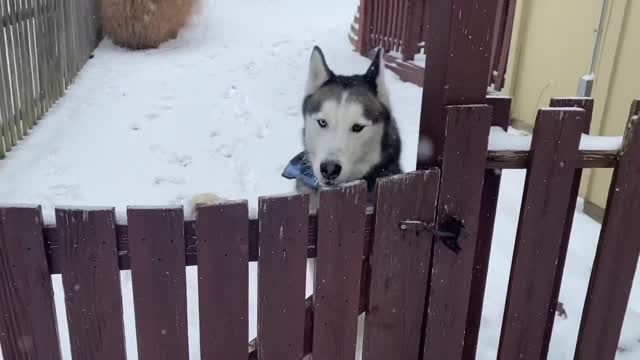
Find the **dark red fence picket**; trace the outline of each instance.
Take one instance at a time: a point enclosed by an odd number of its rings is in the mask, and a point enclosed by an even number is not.
[[[127,214],[129,228],[131,269],[138,350],[138,359],[143,360],[165,359],[188,360],[189,356],[188,348],[185,259],[184,253],[185,249],[183,226],[183,208],[161,208],[155,209],[129,208]]]
[[[606,210],[586,298],[576,349],[576,359],[595,360],[607,360],[615,358],[617,348],[640,252],[640,244],[636,227],[637,217],[640,211],[640,100],[636,100],[632,106],[620,160],[616,166],[610,188]]]
[[[101,360],[126,359],[125,348],[124,326],[122,316],[123,310],[117,257],[114,208],[88,210],[56,209],[56,220],[64,248],[64,258],[62,276],[69,329],[70,345],[73,359],[90,359]]]
[[[198,284],[201,360],[230,359],[246,359],[247,354],[248,324],[248,247],[248,206],[246,202],[238,202],[199,208],[197,215],[197,232],[198,236],[197,249],[199,263],[198,270]]]
[[[569,205],[578,149],[585,113],[583,109],[563,108],[555,110],[540,110],[536,122],[519,221],[512,264],[498,355],[498,359],[531,358],[540,358],[543,347],[547,314],[553,291],[555,266],[557,262],[566,222],[573,221],[567,212]]]
[[[426,230],[426,226],[432,226],[435,222],[435,207],[437,200],[440,174],[437,169],[426,172],[418,172],[396,178],[391,178],[379,181],[377,187],[375,238],[371,248],[370,263],[372,269],[368,309],[365,321],[363,360],[403,359],[419,359],[421,338],[432,248],[432,234]]]
[[[42,234],[42,215],[40,207],[6,207],[0,209],[0,290],[0,345],[5,359],[39,359],[44,358],[56,360],[61,359],[53,297],[53,292],[44,252]]]

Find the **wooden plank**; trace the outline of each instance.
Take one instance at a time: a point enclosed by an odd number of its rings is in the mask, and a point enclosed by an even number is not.
[[[640,252],[640,244],[637,233],[637,216],[640,212],[640,180],[638,176],[640,170],[640,100],[636,100],[632,106],[631,115],[626,129],[625,142],[620,161],[614,172],[607,202],[607,209],[603,223],[582,316],[575,354],[575,359],[594,360],[606,360],[615,358],[617,348]]]
[[[61,359],[58,337],[52,287],[43,247],[42,230],[42,216],[40,207],[1,207],[0,213],[0,283],[0,345],[4,359],[50,359],[57,360]]]
[[[306,253],[309,199],[305,194],[286,197],[263,197],[259,199],[260,255],[258,266],[258,360],[301,359],[304,351],[303,346],[305,318],[305,291]]]
[[[197,214],[198,256],[200,263],[198,267],[198,281],[201,360],[225,359],[232,360],[247,359],[248,321],[248,276],[248,206],[246,201],[209,206],[200,207]]]
[[[8,107],[9,107],[9,103],[7,99],[8,91],[8,85],[5,85],[5,76],[7,64],[6,63],[6,59],[3,55],[6,50],[4,38],[4,28],[0,26],[0,160],[5,157],[6,152],[10,151],[12,145],[11,140],[9,112]],[[2,12],[2,7],[0,7],[0,15]]]
[[[486,285],[487,276],[499,193],[500,188],[501,174],[491,169],[485,170],[480,213],[480,221],[478,227],[478,232],[470,294],[464,345],[463,358],[471,360],[475,359]],[[507,97],[487,97],[488,105],[492,107],[492,126],[498,126],[507,131],[510,120],[511,98]]]
[[[123,310],[117,257],[114,208],[89,210],[69,209],[56,209],[56,218],[65,252],[62,274],[71,349],[73,359],[83,359],[106,360],[126,359],[124,329],[122,314]]]
[[[28,128],[27,123],[26,92],[25,93],[26,82],[24,68],[23,47],[24,43],[23,34],[21,29],[22,21],[20,15],[20,1],[16,0],[8,0],[13,10],[13,16],[15,23],[12,28],[13,45],[13,49],[15,61],[15,68],[16,92],[15,92],[18,117],[19,122],[17,126],[17,130],[19,138],[24,137],[27,133]]]
[[[489,151],[487,155],[487,162],[486,167],[492,169],[526,169],[529,158],[529,151]],[[576,167],[585,169],[588,168],[612,168],[616,166],[618,159],[618,151],[599,150],[597,151],[579,151],[576,156]]]
[[[430,141],[433,146],[433,154],[429,157],[422,153],[418,156],[417,169],[424,169],[437,164],[443,153],[444,147],[447,111],[445,107],[449,105],[484,104],[487,91],[487,74],[489,66],[493,26],[495,19],[497,0],[442,0],[427,2],[429,18],[426,22],[429,27],[426,40],[428,47],[424,77],[424,86],[420,126],[420,143]]]
[[[188,360],[186,288],[183,225],[183,208],[174,208],[129,208],[127,212],[129,227],[132,282],[138,347],[138,359],[143,360],[169,359],[176,360]]]
[[[24,134],[26,135],[33,126],[31,91],[32,84],[31,79],[31,75],[29,47],[30,44],[27,29],[27,13],[24,7],[25,5],[23,1],[17,0],[16,4],[18,11],[18,19],[17,30],[19,42],[20,63],[21,73],[21,109]]]
[[[18,140],[22,140],[22,129],[20,123],[20,108],[18,103],[19,93],[17,85],[18,80],[16,76],[17,68],[16,60],[15,56],[13,30],[14,26],[10,25],[10,26],[5,27],[5,37],[8,62],[7,67],[11,90],[11,98],[12,104],[11,109],[13,125],[11,127],[13,146],[16,146]],[[5,1],[0,3],[0,7],[4,2],[5,10],[5,16],[9,15],[10,23],[16,23],[10,1]]]
[[[402,52],[403,60],[413,60],[418,51],[418,43],[422,40],[421,35],[421,18],[423,15],[423,7],[426,6],[424,1],[416,0],[407,0],[405,6],[405,17],[406,21],[403,25],[402,34]]]
[[[34,35],[36,44],[35,43],[36,59],[36,72],[37,82],[36,89],[37,87],[36,99],[38,119],[44,115],[45,111],[45,106],[44,95],[46,90],[45,73],[44,65],[45,61],[43,33],[43,8],[41,0],[34,0],[35,2]]]
[[[373,23],[373,6],[374,8],[373,0],[360,0],[359,14],[358,29],[358,36],[356,45],[356,49],[361,55],[365,55],[369,51],[370,45],[370,36],[371,32],[370,28]]]
[[[355,184],[321,192],[318,213],[318,252],[316,261],[314,303],[315,309],[313,335],[313,359],[318,360],[355,360],[356,350],[357,326],[360,301],[360,286],[364,240],[364,231],[368,198],[366,182],[359,182]]]
[[[489,130],[492,118],[492,108],[486,105],[471,105],[469,106],[451,106],[447,108],[447,137],[445,143],[438,207],[438,223],[449,217],[458,218],[465,225],[459,243],[462,249],[457,255],[441,241],[435,243],[431,272],[428,309],[424,346],[424,359],[461,359],[463,348],[472,278],[484,175],[484,162],[488,141]]]
[[[539,359],[542,353],[547,315],[553,289],[555,265],[559,254],[565,223],[572,220],[566,218],[575,171],[576,155],[584,122],[585,111],[581,109],[569,108],[539,110],[532,141],[532,151],[528,168],[515,245],[498,354],[498,359]]]
[[[554,274],[554,283],[548,313],[543,344],[545,345],[542,351],[543,357],[547,357],[552,334],[553,326],[558,306],[558,302],[569,244],[575,211],[582,178],[582,168],[576,168],[573,179],[567,211],[565,226],[562,237],[556,267]],[[550,106],[558,108],[567,107],[573,107],[582,109],[586,112],[582,118],[582,125],[581,132],[585,134],[589,134],[593,112],[594,102],[592,98],[552,98]]]
[[[440,176],[438,168],[378,180],[377,187],[375,238],[371,252],[371,278],[369,308],[365,321],[363,360],[399,359],[416,360],[420,357],[421,333],[424,315],[430,264],[433,235],[429,232],[401,228],[401,222],[409,220],[430,224],[434,222]]]
[[[494,89],[498,91],[502,90],[507,68],[509,54],[510,50],[511,42],[516,10],[516,0],[508,0],[507,17],[502,40],[501,45],[497,70],[497,75],[495,76]]]

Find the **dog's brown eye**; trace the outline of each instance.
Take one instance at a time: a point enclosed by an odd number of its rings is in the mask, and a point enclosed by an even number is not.
[[[356,133],[361,132],[365,127],[364,125],[356,124],[355,123],[352,127],[352,131]]]
[[[318,119],[317,121],[318,125],[322,128],[325,128],[327,125],[327,121],[324,119]]]

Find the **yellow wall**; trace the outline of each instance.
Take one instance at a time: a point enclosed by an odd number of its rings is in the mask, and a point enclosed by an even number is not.
[[[537,108],[547,106],[551,97],[576,95],[580,77],[588,73],[602,4],[602,0],[520,0],[517,5],[512,44],[504,92],[513,97],[512,118],[533,125]],[[640,98],[640,21],[631,21],[640,18],[640,0],[609,0],[605,13],[602,40],[596,59],[593,95],[595,102],[594,117],[592,121],[591,134],[602,135],[622,135],[631,102],[635,98]],[[581,191],[587,200],[603,207],[606,203],[611,171],[597,170],[586,173]]]

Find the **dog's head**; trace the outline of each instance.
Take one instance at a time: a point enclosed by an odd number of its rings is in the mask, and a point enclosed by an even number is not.
[[[384,80],[384,63],[380,49],[365,73],[360,75],[344,76],[335,74],[328,66],[320,48],[315,47],[311,56],[309,72],[303,105],[304,127],[303,135],[305,148],[315,174],[322,186],[330,186],[363,178],[373,167],[382,162],[385,155],[384,144],[389,136],[389,128],[395,129],[390,109],[389,95]]]

